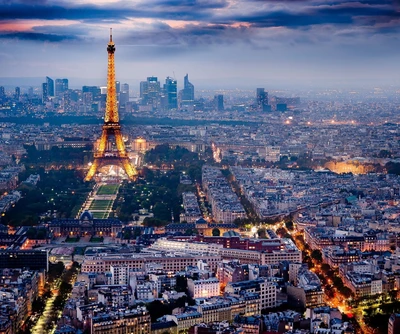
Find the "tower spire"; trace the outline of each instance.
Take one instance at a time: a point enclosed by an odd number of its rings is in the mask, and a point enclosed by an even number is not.
[[[112,42],[112,28],[110,28],[110,42]]]

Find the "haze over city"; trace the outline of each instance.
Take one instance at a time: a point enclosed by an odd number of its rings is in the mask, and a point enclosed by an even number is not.
[[[117,66],[116,70],[119,80],[135,85],[148,75],[169,76],[180,78],[189,72],[200,88],[252,88],[256,86],[265,86],[277,88],[290,88],[317,87],[321,88],[390,86],[399,83],[400,71],[398,59],[399,45],[399,2],[387,0],[305,0],[301,1],[273,0],[186,0],[182,1],[168,0],[125,1],[99,0],[62,1],[30,0],[1,0],[0,5],[0,45],[1,77],[69,77],[71,87],[86,84],[105,84],[106,68],[104,64],[104,39],[110,27],[114,27],[114,34],[118,41]],[[35,79],[27,81],[27,85],[41,82]],[[6,84],[4,79],[0,79],[0,84]]]

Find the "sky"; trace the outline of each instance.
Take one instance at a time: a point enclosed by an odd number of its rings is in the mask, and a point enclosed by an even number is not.
[[[135,87],[148,76],[158,76],[162,82],[166,76],[175,77],[181,87],[185,73],[196,87],[207,88],[312,88],[400,86],[400,0],[140,0],[0,0],[0,79],[0,84],[7,84],[7,78],[66,78],[70,78],[70,86],[88,85],[105,85],[107,66],[106,46],[109,38],[109,28],[113,27],[113,38],[116,44],[116,76],[119,81],[128,83]]]

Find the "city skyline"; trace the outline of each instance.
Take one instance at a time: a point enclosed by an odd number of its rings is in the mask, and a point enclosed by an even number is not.
[[[42,0],[28,1],[0,1],[0,37],[3,48],[0,57],[2,64],[2,77],[71,77],[71,85],[79,85],[83,83],[102,85],[106,74],[102,51],[109,27],[113,27],[115,37],[118,42],[118,52],[116,73],[117,79],[134,85],[150,75],[161,77],[171,76],[180,80],[189,72],[194,83],[203,88],[234,87],[244,88],[258,86],[275,87],[348,86],[357,87],[365,85],[397,85],[399,69],[396,60],[399,7],[399,1],[351,0],[259,1],[195,1],[139,1],[134,4],[124,1],[51,1]]]

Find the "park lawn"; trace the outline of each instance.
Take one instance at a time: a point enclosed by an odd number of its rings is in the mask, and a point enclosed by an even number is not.
[[[104,240],[105,239],[101,236],[92,236],[90,240],[90,242],[103,242]]]
[[[66,238],[65,242],[68,243],[72,243],[79,242],[80,238],[78,237],[70,237]]]
[[[120,184],[114,184],[110,185],[104,185],[100,186],[100,187],[97,192],[97,195],[116,195],[118,191],[119,185]]]
[[[94,218],[99,219],[103,219],[108,218],[109,213],[107,212],[94,212],[92,213]]]
[[[89,210],[107,210],[111,209],[113,200],[94,200],[91,204],[89,208]]]

